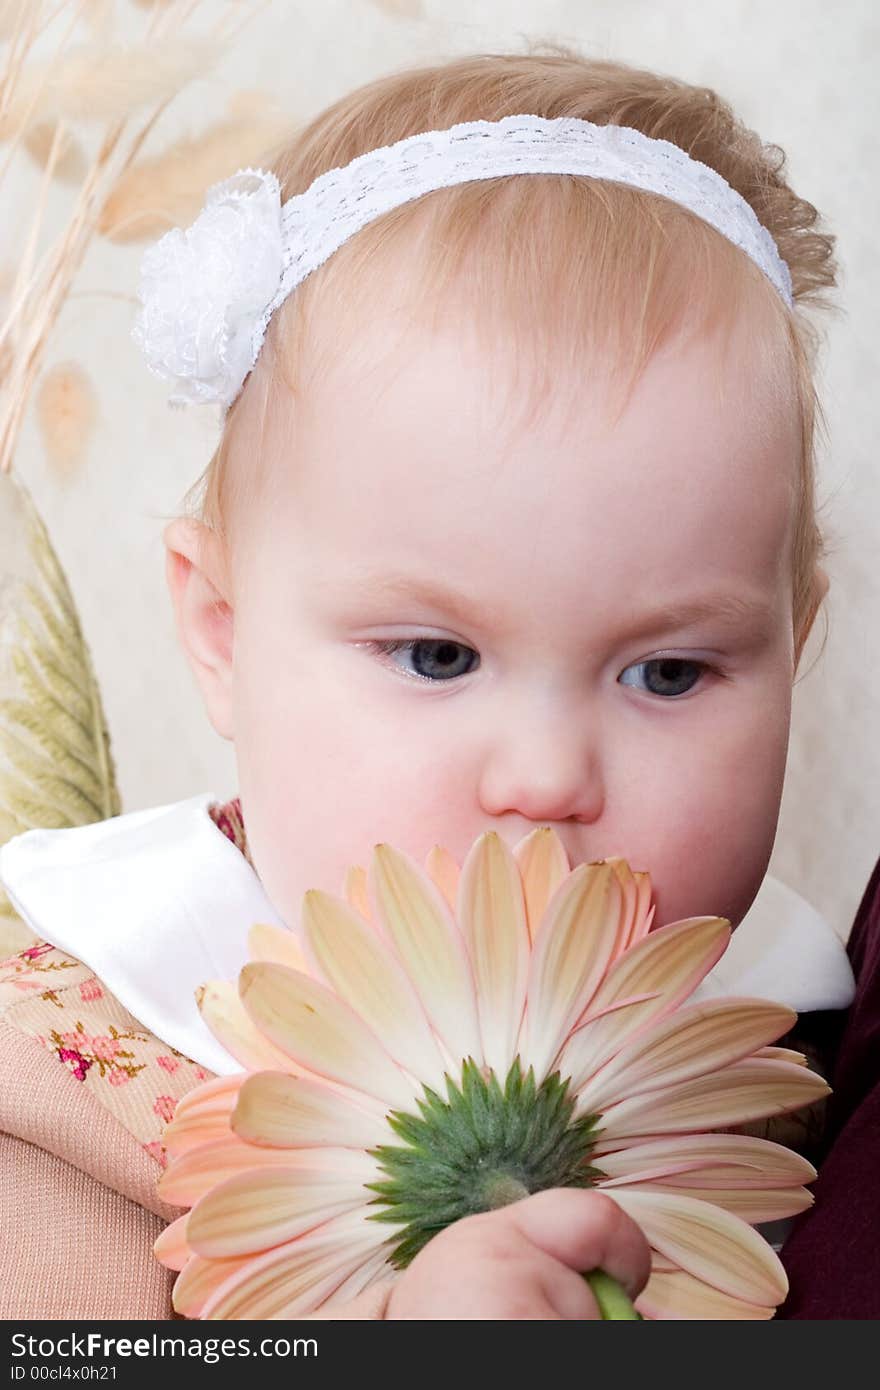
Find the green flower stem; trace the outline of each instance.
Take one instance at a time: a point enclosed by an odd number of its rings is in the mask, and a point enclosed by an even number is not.
[[[595,1269],[583,1275],[592,1291],[598,1305],[602,1320],[642,1320],[640,1315],[619,1283],[601,1269]]]

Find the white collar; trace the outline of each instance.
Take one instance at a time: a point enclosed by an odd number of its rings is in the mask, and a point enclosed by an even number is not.
[[[136,1019],[166,1043],[219,1075],[243,1069],[207,1030],[195,1004],[196,987],[211,979],[234,979],[247,959],[247,931],[255,921],[284,926],[246,858],[212,821],[207,807],[225,798],[204,794],[183,801],[68,830],[31,830],[0,847],[0,879],[15,908],[35,934],[87,964]],[[695,997],[742,995],[774,999],[800,1011],[846,1008],[854,994],[853,976],[843,944],[825,920],[797,893],[768,875],[720,964],[706,977]]]
[[[254,921],[283,925],[246,858],[212,821],[207,806],[225,799],[205,794],[177,803],[128,814],[81,827],[59,830],[33,830],[12,839],[0,851],[0,878],[17,912],[40,939],[48,941],[88,965],[139,1022],[175,1049],[216,1073],[227,1074],[242,1069],[205,1026],[194,1000],[197,987],[211,979],[235,979],[248,957],[247,934]]]

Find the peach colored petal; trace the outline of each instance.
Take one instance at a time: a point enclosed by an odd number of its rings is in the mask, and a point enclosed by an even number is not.
[[[622,902],[620,885],[612,867],[606,864],[582,864],[566,877],[549,903],[533,945],[527,985],[527,1007],[519,1051],[524,1066],[533,1065],[537,1079],[543,1080],[568,1033],[589,1003],[612,961],[618,936]]]
[[[378,1179],[377,1163],[361,1150],[312,1150],[312,1163],[241,1173],[211,1189],[194,1207],[188,1216],[187,1239],[193,1250],[202,1257],[231,1258],[239,1255],[261,1253],[305,1234],[335,1216],[359,1206],[363,1207],[372,1197],[363,1184]]]
[[[765,1306],[730,1297],[684,1271],[653,1270],[649,1280],[635,1302],[636,1309],[647,1319],[660,1320],[768,1320],[774,1316],[775,1308],[771,1305]]]
[[[652,1274],[659,1272],[675,1272],[679,1270],[679,1266],[654,1250],[650,1250],[650,1268]]]
[[[785,1187],[811,1181],[816,1177],[816,1169],[802,1156],[773,1141],[739,1134],[689,1134],[646,1141],[605,1154],[600,1165],[605,1176],[602,1186],[644,1178],[667,1179],[679,1185],[693,1181],[697,1185]]]
[[[651,1246],[690,1274],[731,1297],[763,1306],[775,1307],[785,1298],[788,1285],[781,1263],[766,1241],[744,1221],[715,1205],[689,1196],[616,1189],[610,1195],[641,1228]]]
[[[247,1258],[246,1266],[227,1279],[203,1306],[202,1316],[207,1319],[248,1319],[253,1320],[303,1317],[312,1311],[371,1257],[387,1235],[381,1224],[366,1220],[359,1211],[332,1219],[314,1231],[256,1257]]]
[[[238,1097],[239,1090],[245,1079],[244,1072],[231,1076],[218,1078],[195,1088],[178,1101],[173,1120],[164,1129],[163,1138],[169,1158],[174,1158],[196,1146],[228,1135],[230,1118]]]
[[[237,985],[232,981],[210,981],[198,990],[196,996],[199,1009],[205,1022],[213,1034],[243,1067],[255,1070],[266,1068],[300,1071],[289,1056],[279,1049],[256,1027],[242,1005]]]
[[[569,859],[560,837],[550,826],[540,826],[521,839],[512,851],[519,868],[523,886],[529,935],[533,942],[536,938],[544,913],[551,898],[570,870]]]
[[[335,1309],[348,1303],[369,1287],[378,1283],[394,1284],[399,1276],[397,1271],[388,1263],[388,1251],[384,1246],[371,1255],[340,1284],[324,1298],[317,1313],[323,1317],[331,1317]]]
[[[562,1050],[559,1065],[563,1075],[570,1077],[572,1087],[577,1089],[626,1042],[632,1042],[640,1031],[678,1007],[693,991],[722,955],[730,938],[730,924],[719,918],[690,918],[657,929],[628,950],[612,966],[589,1006],[588,1014]],[[613,1007],[646,995],[625,1007]]]
[[[220,1116],[196,1111],[193,1116],[185,1116],[178,1120],[176,1113],[172,1123],[163,1131],[163,1140],[168,1158],[174,1159],[206,1143],[210,1143],[225,1137],[229,1134],[231,1112],[227,1112]]]
[[[460,869],[453,856],[442,846],[434,846],[428,853],[425,863],[426,871],[434,884],[442,894],[450,908],[454,911],[456,906]]]
[[[172,1305],[175,1312],[191,1319],[201,1317],[206,1302],[222,1285],[249,1263],[250,1257],[246,1256],[222,1261],[207,1260],[194,1255],[187,1263],[174,1285],[172,1293]]]
[[[521,876],[512,852],[496,832],[490,831],[477,838],[462,867],[458,899],[458,917],[471,961],[475,983],[482,1044],[486,1064],[499,1075],[506,1075],[515,1054],[525,1003],[530,946]]]
[[[370,1149],[392,1138],[382,1110],[364,1097],[347,1096],[318,1081],[274,1072],[262,1072],[248,1078],[242,1088],[231,1122],[232,1130],[241,1138],[253,1144],[272,1147],[297,1148],[333,1146]]]
[[[796,1050],[784,1047],[774,1046],[767,1046],[757,1051],[755,1055],[761,1057],[765,1057],[783,1061],[788,1061],[798,1065],[807,1066],[808,1062],[804,1054]]]
[[[642,939],[649,934],[655,917],[655,909],[652,903],[652,885],[649,872],[635,871],[634,876],[637,887],[637,902],[628,942],[627,948]]]
[[[483,1061],[471,968],[461,935],[443,895],[409,857],[387,845],[377,845],[372,856],[369,879],[375,913],[410,978],[433,1027],[451,1055],[457,1059],[472,1057],[478,1062]]]
[[[813,1203],[813,1196],[802,1186],[781,1188],[739,1187],[724,1188],[716,1186],[702,1188],[688,1184],[685,1189],[677,1183],[646,1181],[642,1183],[614,1186],[608,1193],[614,1196],[623,1191],[682,1195],[708,1203],[713,1203],[751,1225],[779,1220],[793,1216],[809,1208]]]
[[[642,1030],[636,1040],[623,1046],[581,1089],[578,1100],[585,1112],[598,1113],[622,1096],[628,1097],[686,1081],[722,1068],[754,1052],[756,1048],[789,1030],[797,1016],[793,1010],[761,1000],[744,1000],[727,998],[688,1005]]]
[[[321,890],[309,890],[303,898],[302,923],[319,969],[335,993],[348,1004],[379,1039],[392,1058],[422,1083],[436,1090],[443,1088],[445,1067],[426,1019],[408,976],[383,938],[344,902]]]
[[[256,923],[250,929],[248,935],[248,947],[251,958],[258,960],[273,961],[310,974],[310,965],[304,952],[302,944],[293,931],[272,924]]]
[[[674,1086],[626,1099],[604,1110],[599,1127],[597,1151],[607,1146],[618,1147],[621,1140],[644,1135],[653,1136],[727,1127],[768,1116],[800,1109],[829,1093],[829,1087],[816,1073],[786,1062],[749,1058],[729,1065],[721,1075],[701,1076]],[[577,1100],[574,1114],[589,1113]]]
[[[189,1091],[177,1103],[176,1118],[193,1110],[225,1106],[229,1111],[234,1107],[239,1090],[245,1079],[243,1072],[237,1074],[214,1077]]]
[[[171,1222],[162,1232],[154,1243],[153,1252],[157,1260],[166,1267],[176,1271],[181,1271],[193,1252],[187,1238],[186,1229],[190,1214],[187,1212]]]
[[[351,907],[363,917],[365,921],[372,922],[372,915],[369,899],[366,870],[360,866],[351,866],[346,873],[343,888],[343,895]]]
[[[263,962],[251,962],[244,966],[239,976],[239,989],[243,1005],[256,1026],[283,1053],[307,1069],[375,1097],[395,1107],[407,1109],[413,1098],[413,1089],[373,1033],[349,1006],[321,983],[287,967]]]
[[[309,1162],[310,1150],[301,1150],[258,1148],[230,1134],[226,1138],[208,1143],[201,1147],[186,1152],[172,1162],[159,1179],[158,1192],[163,1199],[173,1205],[190,1206],[200,1199],[211,1187],[243,1171],[260,1170],[267,1166],[288,1166],[292,1163]]]

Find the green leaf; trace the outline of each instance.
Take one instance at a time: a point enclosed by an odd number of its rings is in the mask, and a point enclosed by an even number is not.
[[[84,824],[119,815],[121,808],[109,738],[99,687],[70,588],[37,510],[20,480],[9,474],[0,474],[0,843],[32,827],[59,828]],[[21,948],[32,939],[0,888],[0,954]]]

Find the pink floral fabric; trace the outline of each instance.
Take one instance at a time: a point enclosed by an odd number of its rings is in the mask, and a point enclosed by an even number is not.
[[[112,1113],[161,1167],[167,1162],[161,1135],[181,1096],[212,1074],[141,1027],[87,967],[48,943],[40,943],[0,963],[0,1010],[6,1022],[31,1035],[53,1054],[75,1082],[89,1088],[103,1106]]]
[[[246,833],[242,813],[240,798],[235,798],[224,804],[215,803],[208,807],[209,814],[216,825],[236,846],[253,867],[248,848]]]

